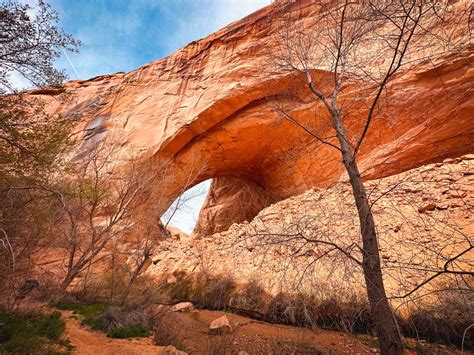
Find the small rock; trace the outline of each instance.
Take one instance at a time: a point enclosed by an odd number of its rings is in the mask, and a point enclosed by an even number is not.
[[[449,203],[449,206],[454,208],[459,207],[463,207],[465,205],[463,201],[461,200],[455,200],[457,201],[453,201]]]
[[[428,211],[432,211],[436,209],[436,204],[432,203],[430,203],[424,206],[419,208],[418,211],[418,212],[422,213]]]
[[[175,276],[171,275],[169,275],[166,280],[167,284],[173,284],[177,282],[177,280]]]
[[[443,203],[439,204],[435,207],[439,210],[444,210],[448,209],[449,205],[446,203]]]
[[[226,315],[223,316],[214,320],[211,324],[209,330],[209,334],[212,335],[216,335],[227,334],[232,332],[232,328]]]
[[[194,309],[194,307],[192,303],[190,302],[180,302],[182,303],[175,304],[171,309],[171,311],[176,312],[188,312]]]

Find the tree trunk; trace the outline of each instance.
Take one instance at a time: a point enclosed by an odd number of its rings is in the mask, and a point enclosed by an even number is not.
[[[62,282],[59,288],[59,293],[61,297],[65,294],[67,289],[71,283],[75,278],[78,274],[80,272],[78,272],[74,270],[70,270],[65,277]]]
[[[369,203],[366,191],[355,160],[352,156],[350,147],[345,137],[342,125],[336,117],[335,123],[338,139],[341,147],[343,159],[343,163],[348,173],[358,213],[360,225],[360,230],[363,243],[363,269],[368,298],[370,305],[372,317],[377,335],[381,352],[382,355],[395,354],[403,354],[403,347],[398,327],[386,295],[383,281],[378,243],[374,219]]]

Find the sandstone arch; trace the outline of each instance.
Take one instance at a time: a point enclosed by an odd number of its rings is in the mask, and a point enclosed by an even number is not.
[[[272,4],[248,17],[236,22],[205,38],[190,44],[169,56],[146,65],[129,73],[118,73],[82,81],[70,81],[62,87],[30,92],[47,99],[49,111],[81,118],[80,128],[88,128],[88,135],[109,133],[129,151],[158,164],[171,160],[175,181],[169,193],[170,202],[182,188],[188,166],[197,153],[206,160],[207,169],[191,183],[196,184],[209,178],[219,178],[222,183],[237,178],[262,189],[269,203],[300,193],[313,186],[324,187],[339,177],[342,171],[335,154],[328,146],[319,146],[296,127],[280,119],[265,98],[283,93],[291,78],[263,71],[267,63],[265,51],[277,24],[272,21],[276,8]],[[425,164],[472,152],[474,148],[474,64],[472,47],[467,46],[462,51],[437,58],[435,63],[423,63],[414,71],[399,76],[390,88],[390,103],[385,116],[374,122],[360,155],[360,166],[368,179],[390,175]],[[299,0],[289,6],[297,21],[307,21],[318,8],[313,2]],[[309,119],[309,113],[320,108],[307,105],[303,97],[293,105],[300,119]],[[228,192],[220,194],[213,203],[208,202],[204,210],[231,200]],[[201,213],[201,225],[219,219],[219,213],[211,218]],[[221,213],[236,207],[228,203]]]

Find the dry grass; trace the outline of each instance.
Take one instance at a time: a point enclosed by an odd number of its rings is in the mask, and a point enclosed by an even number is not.
[[[172,317],[168,317],[166,311],[165,311],[158,314],[155,319],[154,332],[154,341],[156,345],[163,346],[167,346],[171,345],[182,351],[186,351],[186,345],[183,341],[184,335],[182,330],[183,328],[179,323],[177,319]]]
[[[235,338],[235,334],[222,334],[224,335],[212,336],[208,336],[207,343],[206,354],[213,355],[231,354],[235,353],[234,344]]]

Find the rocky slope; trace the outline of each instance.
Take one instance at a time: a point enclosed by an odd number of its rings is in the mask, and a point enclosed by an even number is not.
[[[147,159],[156,167],[170,161],[169,172],[174,178],[166,193],[170,202],[185,188],[210,178],[218,178],[198,225],[201,234],[226,230],[232,222],[251,218],[267,203],[275,202],[303,192],[314,187],[326,187],[339,178],[342,170],[336,152],[325,146],[319,146],[296,127],[280,118],[266,99],[285,92],[292,78],[273,70],[269,63],[268,54],[275,44],[275,34],[283,24],[277,20],[284,12],[294,17],[295,24],[314,25],[314,15],[319,9],[316,1],[299,0],[288,2],[283,9],[273,4],[202,39],[191,43],[169,56],[145,65],[129,73],[118,73],[85,80],[68,82],[61,88],[46,88],[29,93],[47,100],[49,112],[80,119],[79,129],[84,129],[84,146],[88,146],[105,137],[120,144],[124,150],[138,158]],[[472,47],[466,42],[465,46],[456,52],[439,55],[398,76],[387,91],[385,115],[375,120],[361,151],[359,162],[365,177],[372,179],[395,174],[429,163],[472,152],[474,148],[474,97],[473,93],[474,67]],[[238,199],[233,199],[236,178],[251,190],[260,190],[262,196],[252,209],[235,217],[232,212],[239,208]],[[294,112],[301,120],[308,120],[310,114],[320,112],[321,107],[308,102],[304,95],[293,103]],[[355,120],[347,122],[347,126],[360,133],[361,128]],[[189,181],[190,171],[199,165],[202,169]],[[327,133],[321,127],[321,136]]]
[[[360,253],[354,243],[359,243],[358,223],[349,184],[342,182],[337,182],[328,189],[312,189],[263,209],[251,223],[233,224],[228,231],[197,240],[190,237],[170,240],[159,245],[145,274],[157,279],[168,278],[168,282],[174,282],[173,271],[184,271],[191,273],[203,272],[215,274],[230,274],[240,282],[256,280],[272,293],[295,290],[300,291],[306,286],[312,290],[328,287],[344,292],[348,290],[362,290],[361,272],[356,264],[334,247],[334,245],[360,259]],[[386,279],[391,295],[402,295],[439,269],[443,269],[447,260],[461,251],[468,250],[465,255],[448,268],[471,270],[474,250],[468,248],[472,245],[474,233],[474,155],[469,155],[456,159],[448,159],[441,163],[426,165],[401,174],[371,181],[368,186],[378,229]]]

